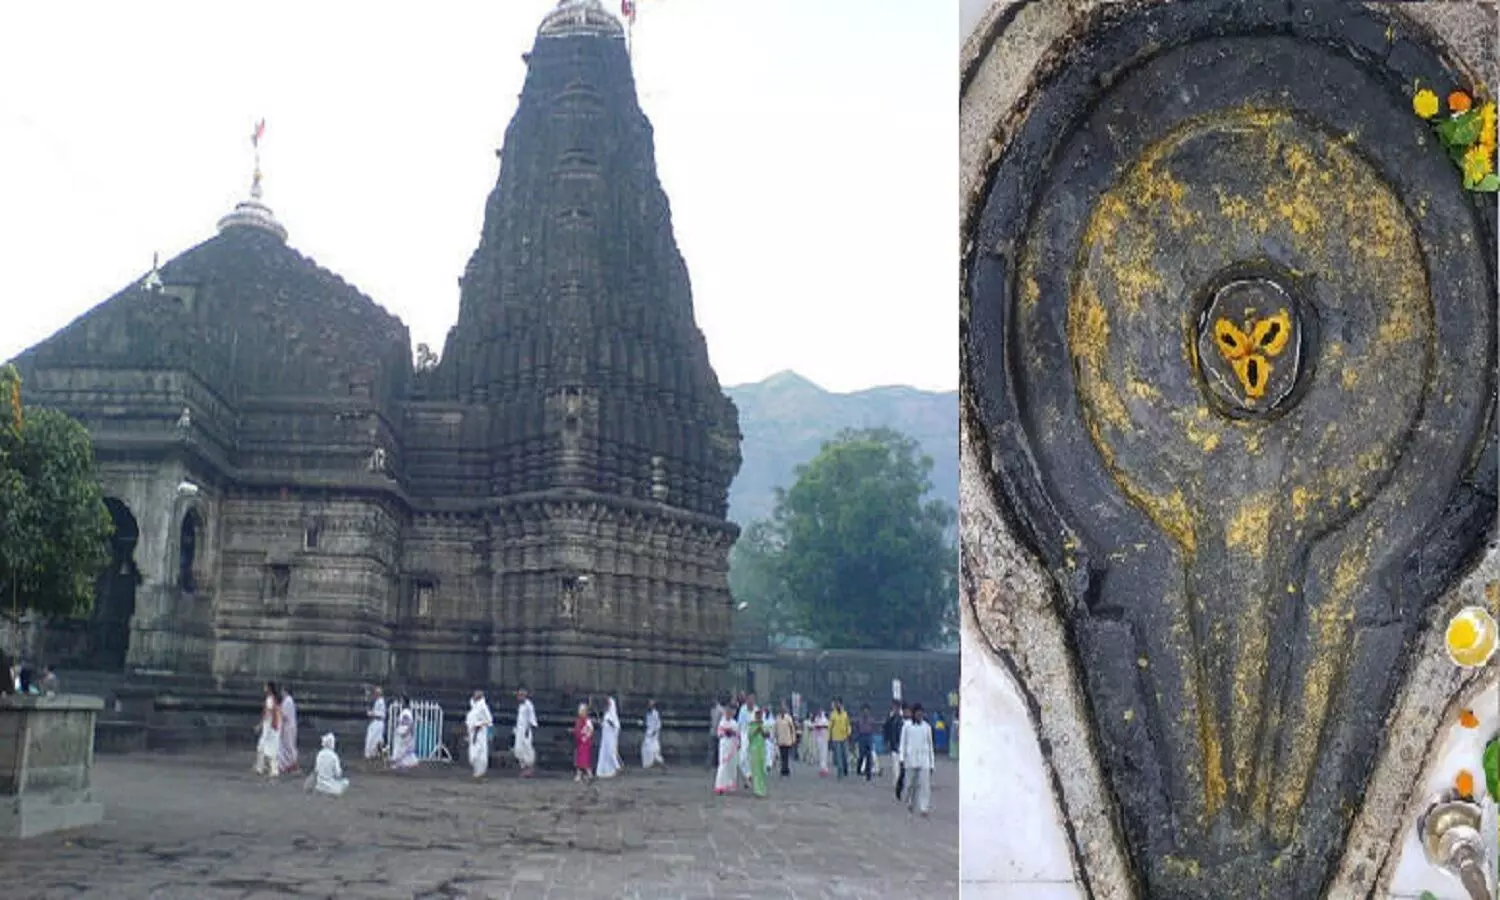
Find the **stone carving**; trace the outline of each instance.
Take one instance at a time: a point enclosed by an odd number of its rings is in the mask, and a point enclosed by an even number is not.
[[[565,0],[541,24],[478,244],[461,277],[460,313],[440,355],[422,346],[413,357],[407,328],[362,293],[293,249],[257,197],[239,206],[215,236],[160,267],[166,284],[197,297],[193,309],[132,287],[18,359],[31,401],[59,406],[89,421],[110,420],[95,442],[140,471],[169,471],[214,489],[215,501],[200,532],[198,583],[216,589],[198,620],[163,620],[150,640],[132,644],[132,665],[203,676],[199,688],[173,683],[181,707],[224,708],[217,690],[238,691],[258,675],[332,686],[403,676],[409,689],[468,691],[477,676],[533,688],[539,709],[567,707],[569,689],[598,694],[619,690],[630,659],[653,659],[629,682],[664,706],[698,714],[705,699],[686,685],[722,685],[729,637],[727,554],[737,530],[726,519],[728,486],[740,466],[738,414],[718,384],[694,318],[687,270],[672,236],[668,203],[655,172],[650,125],[637,103],[622,27],[596,0]],[[127,423],[158,416],[162,397],[199,411],[192,456]],[[642,623],[648,597],[699,596],[700,612]],[[298,569],[299,604],[290,604],[291,559],[316,550],[317,565]],[[334,636],[310,654],[297,642],[302,631]],[[441,597],[411,588],[418,572],[442,585]],[[205,647],[189,666],[177,652],[192,639]],[[168,510],[142,508],[141,521],[172,521]],[[152,548],[171,546],[175,536],[151,534]],[[147,384],[140,372],[169,373]],[[562,578],[578,579],[558,597]],[[304,511],[317,506],[315,530]]]
[[[176,428],[181,432],[186,432],[191,430],[192,424],[191,412],[190,408],[184,407],[176,423]]]
[[[1320,897],[1363,789],[1388,703],[1428,603],[1476,558],[1495,517],[1492,366],[1495,339],[1494,212],[1473,202],[1395,84],[1462,84],[1462,80],[1400,23],[1364,6],[1317,0],[1279,7],[1209,2],[1109,7],[1034,94],[997,162],[969,261],[965,364],[994,461],[996,489],[1064,593],[1104,759],[1138,875],[1152,898]]]

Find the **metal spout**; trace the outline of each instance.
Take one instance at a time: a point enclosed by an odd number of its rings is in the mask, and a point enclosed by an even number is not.
[[[1464,886],[1472,900],[1496,900],[1489,888],[1485,868],[1485,855],[1480,832],[1482,812],[1478,805],[1469,801],[1444,799],[1434,803],[1418,821],[1419,834],[1426,858],[1430,864],[1457,877]]]

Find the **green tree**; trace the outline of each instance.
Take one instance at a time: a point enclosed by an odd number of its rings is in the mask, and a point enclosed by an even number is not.
[[[58,411],[37,408],[23,409],[20,400],[20,376],[12,366],[0,366],[0,608],[8,608],[12,617],[29,610],[48,615],[82,615],[91,609],[96,577],[107,562],[106,542],[114,530],[97,477],[91,439],[82,425]]]
[[[792,626],[824,647],[906,649],[928,648],[950,637],[957,618],[956,549],[947,534],[956,513],[940,500],[924,500],[931,487],[932,462],[914,440],[888,429],[844,431],[823,446],[817,457],[797,470],[797,480],[789,490],[778,490],[776,510],[757,551],[769,555],[772,604]]]
[[[776,533],[770,522],[758,521],[745,528],[731,550],[729,561],[729,587],[737,605],[734,621],[736,631],[755,638],[786,636],[795,626],[794,612],[788,608],[778,567],[780,549]]]

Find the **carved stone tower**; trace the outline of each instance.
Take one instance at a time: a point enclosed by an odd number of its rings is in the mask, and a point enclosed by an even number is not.
[[[561,2],[539,28],[518,110],[506,134],[498,183],[488,198],[482,236],[463,277],[460,314],[430,388],[430,399],[484,411],[485,431],[472,448],[484,459],[489,522],[488,576],[497,642],[520,639],[552,662],[537,672],[500,672],[567,695],[612,692],[690,697],[695,707],[717,684],[729,638],[727,553],[737,531],[726,519],[728,487],[740,464],[737,413],[719,386],[693,315],[688,275],[672,234],[668,202],[655,172],[651,126],[638,105],[621,25],[596,2]]]

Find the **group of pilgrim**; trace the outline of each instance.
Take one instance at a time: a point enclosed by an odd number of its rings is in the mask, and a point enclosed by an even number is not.
[[[298,771],[296,703],[289,690],[267,681],[257,744],[255,772],[273,779]],[[602,716],[594,718],[588,704],[580,705],[573,729],[575,780],[612,777],[623,768],[618,749],[621,724],[615,699],[610,697]],[[363,752],[366,760],[378,760],[383,750],[388,750],[389,766],[396,771],[414,768],[420,763],[417,751],[417,723],[411,702],[405,697],[396,698],[395,726],[388,747],[386,729],[389,707],[379,686],[372,690]],[[474,691],[465,721],[469,761],[475,778],[483,777],[488,770],[494,718],[482,691]],[[322,747],[304,786],[307,790],[337,796],[346,792],[349,783],[336,750],[336,737],[329,732],[321,738]],[[534,735],[539,723],[528,691],[518,691],[512,750],[524,778],[533,776],[536,762]],[[645,734],[642,747],[642,768],[665,767],[660,745],[661,717],[652,700],[645,716]]]

